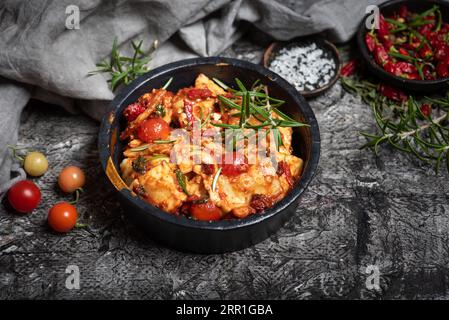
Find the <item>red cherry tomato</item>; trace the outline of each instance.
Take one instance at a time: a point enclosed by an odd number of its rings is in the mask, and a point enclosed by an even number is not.
[[[168,139],[170,132],[170,128],[167,122],[160,118],[152,118],[143,121],[137,130],[137,135],[140,140],[146,142],[150,143],[155,140],[162,139]]]
[[[78,189],[83,187],[85,183],[85,176],[82,170],[75,166],[68,166],[61,171],[58,179],[58,183],[61,190],[67,193],[71,193],[76,191]]]
[[[53,230],[57,232],[63,233],[67,232],[71,230],[75,227],[77,220],[78,216],[76,208],[72,205],[66,202],[60,202],[52,207],[49,212],[48,217],[48,223]]]
[[[39,203],[41,199],[41,194],[40,190],[34,182],[28,180],[24,180],[18,182],[11,187],[8,192],[8,198],[9,202],[14,209],[19,212],[24,213],[28,213],[32,211],[36,208]]]
[[[232,159],[229,155],[227,156],[223,156],[221,165],[222,169],[221,173],[226,176],[236,176],[240,174],[248,171],[249,167],[246,158],[242,155],[235,152],[232,153]]]
[[[208,201],[204,203],[195,203],[191,205],[190,209],[190,213],[192,217],[198,220],[207,221],[211,221],[220,220],[221,218],[222,212],[213,202],[209,201]]]

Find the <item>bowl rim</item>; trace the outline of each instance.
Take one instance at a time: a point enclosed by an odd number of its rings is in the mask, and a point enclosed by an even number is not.
[[[368,32],[365,26],[365,22],[369,14],[365,14],[359,26],[357,34],[357,40],[360,50],[365,61],[367,61],[369,65],[384,76],[402,83],[406,84],[427,86],[438,85],[448,82],[449,77],[440,79],[432,80],[412,80],[403,78],[389,73],[382,68],[375,62],[373,57],[369,51],[364,41],[365,35]],[[412,2],[418,2],[425,3],[430,4],[435,4],[449,8],[449,4],[443,0],[428,0],[424,2],[421,2],[421,0],[390,0],[378,5],[380,12],[384,9],[394,5],[411,3]]]
[[[144,86],[150,81],[174,70],[187,68],[199,65],[231,66],[251,70],[272,81],[276,81],[293,99],[299,107],[304,119],[310,126],[310,133],[311,142],[310,157],[301,178],[282,200],[278,202],[271,208],[260,214],[255,214],[242,219],[238,219],[214,221],[200,221],[170,214],[154,206],[139,198],[132,195],[129,189],[125,188],[118,190],[119,194],[132,202],[142,210],[165,222],[188,228],[215,230],[228,230],[249,227],[271,218],[284,210],[299,198],[309,185],[317,171],[320,154],[320,133],[317,120],[310,106],[304,98],[300,95],[296,89],[280,76],[262,66],[246,61],[232,58],[216,57],[202,57],[182,60],[167,64],[154,69],[136,79],[120,91],[112,101],[105,112],[102,120],[98,138],[98,146],[101,165],[105,174],[110,157],[110,150],[109,145],[112,126],[111,116],[115,119],[115,112],[133,92]],[[108,181],[113,184],[110,178],[106,173]]]
[[[301,91],[297,90],[301,95],[307,98],[311,98],[319,96],[333,87],[340,77],[340,74],[342,66],[341,56],[339,51],[335,44],[320,36],[316,37],[308,36],[303,37],[299,37],[286,41],[276,41],[271,43],[264,51],[262,59],[262,63],[265,68],[269,69],[270,61],[271,57],[282,48],[295,43],[314,42],[326,47],[334,56],[334,61],[336,65],[335,74],[328,83],[323,86],[313,90],[308,91],[306,90]]]

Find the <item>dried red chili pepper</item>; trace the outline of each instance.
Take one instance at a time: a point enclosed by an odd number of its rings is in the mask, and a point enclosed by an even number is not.
[[[379,20],[379,25],[378,34],[381,39],[381,41],[384,39],[389,37],[389,28],[390,30],[389,24],[390,23],[386,22],[384,17],[381,13]]]
[[[425,116],[428,117],[430,116],[432,109],[432,107],[428,104],[422,104],[420,108],[421,113]]]
[[[416,73],[417,71],[416,67],[410,63],[401,61],[396,63],[396,69],[397,67],[399,71],[404,74]]]
[[[433,52],[431,48],[426,44],[420,49],[419,54],[419,56],[423,59],[429,59],[433,57]]]
[[[436,70],[437,73],[440,77],[444,78],[449,77],[449,63],[443,62],[439,62],[437,65]]]
[[[341,75],[346,77],[350,76],[355,73],[355,72],[357,68],[357,60],[355,59],[351,59],[350,61],[345,64],[342,68],[340,72]]]
[[[278,164],[277,174],[280,176],[284,174],[287,181],[287,182],[291,187],[294,183],[294,180],[291,174],[290,168],[287,162],[284,161],[280,161]]]
[[[435,59],[438,61],[443,61],[449,54],[449,46],[443,43],[438,43],[435,47]]]
[[[399,17],[404,18],[402,19],[406,19],[409,13],[408,7],[405,5],[401,5],[400,9],[399,10]]]
[[[376,44],[376,42],[375,38],[372,34],[368,33],[365,36],[365,43],[369,51],[369,52],[373,52],[375,48]]]
[[[434,80],[435,78],[430,67],[431,66],[425,65],[423,68],[423,74],[425,79],[428,80]]]
[[[406,78],[410,80],[421,80],[421,78],[419,74],[420,73],[415,72],[417,73],[411,73],[403,75]]]
[[[401,71],[397,68],[396,64],[392,61],[388,61],[384,66],[384,70],[391,74],[393,74],[397,76],[399,76],[401,75]]]
[[[395,101],[403,102],[408,100],[408,98],[406,94],[402,91],[396,88],[389,86],[390,85],[381,84],[379,88],[379,93],[383,96]]]
[[[435,26],[432,24],[428,24],[421,26],[418,30],[418,32],[422,35],[427,38],[431,35],[432,31]]]
[[[384,47],[380,44],[377,44],[375,47],[374,52],[374,56],[377,63],[382,66],[389,61],[389,56],[387,52]]]
[[[135,120],[141,113],[145,111],[145,107],[143,106],[139,103],[134,103],[129,105],[128,105],[123,112],[123,114],[129,123]]]
[[[189,125],[192,125],[194,120],[193,108],[194,104],[193,102],[186,99],[184,99],[184,111],[186,115],[187,121]]]
[[[206,88],[193,88],[188,90],[187,95],[188,98],[194,100],[201,99],[205,99],[210,97],[214,94],[208,89]]]
[[[410,56],[409,52],[404,48],[399,48],[399,50],[398,50],[400,54],[407,56]]]

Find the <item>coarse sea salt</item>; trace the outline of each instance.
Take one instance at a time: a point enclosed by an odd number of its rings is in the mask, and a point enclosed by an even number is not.
[[[280,75],[296,87],[297,91],[311,91],[324,86],[329,83],[336,73],[336,65],[335,61],[330,53],[324,51],[313,42],[300,45],[295,43],[280,49],[270,64],[269,68]]]

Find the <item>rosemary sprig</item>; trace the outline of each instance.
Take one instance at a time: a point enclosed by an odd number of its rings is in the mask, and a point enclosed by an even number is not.
[[[159,139],[161,140],[154,140],[153,143],[156,144],[169,144],[173,143],[177,141],[176,139],[170,140],[165,140]]]
[[[144,144],[140,145],[140,146],[129,149],[130,152],[140,152],[145,150],[149,148],[150,144]]]
[[[179,185],[184,193],[189,196],[189,194],[187,190],[186,183],[186,178],[184,174],[178,169],[175,172],[176,177]]]
[[[257,129],[265,127],[272,131],[278,148],[283,145],[282,141],[282,137],[279,131],[278,127],[301,127],[309,125],[297,121],[288,116],[278,109],[285,101],[273,98],[269,96],[267,87],[258,80],[252,85],[250,89],[247,89],[240,79],[236,78],[235,81],[239,90],[233,89],[216,78],[212,79],[221,87],[226,90],[232,92],[233,96],[241,98],[241,104],[234,99],[219,95],[218,98],[222,105],[230,109],[234,109],[239,111],[238,116],[240,117],[238,125],[230,124],[212,123],[213,126],[231,129]],[[248,122],[251,116],[258,120],[260,124],[255,125]],[[277,117],[272,116],[277,114]]]
[[[145,73],[149,70],[147,65],[151,58],[147,53],[146,55],[142,49],[143,40],[136,42],[132,41],[131,43],[134,53],[132,57],[122,56],[118,48],[117,39],[114,39],[113,45],[109,59],[106,59],[96,65],[97,69],[88,73],[88,77],[100,73],[107,73],[111,76],[107,83],[110,83],[111,89],[113,92],[122,84],[126,85],[139,76]],[[155,41],[149,53],[150,54],[157,48],[157,41]]]
[[[368,141],[361,148],[372,148],[377,155],[380,146],[386,144],[402,152],[410,154],[422,162],[434,166],[437,173],[444,161],[449,173],[449,93],[444,97],[437,98],[428,97],[418,100],[413,96],[409,96],[407,101],[401,103],[387,98],[379,94],[377,85],[365,80],[353,78],[342,77],[342,85],[346,90],[359,96],[371,107],[378,132],[374,133],[360,132]],[[430,114],[424,114],[421,109],[422,103],[430,103],[433,107]]]
[[[217,171],[213,179],[212,186],[212,191],[215,192],[217,183],[222,170],[222,167],[220,167]]]
[[[162,104],[158,104],[155,108],[155,110],[156,114],[160,116],[161,117],[165,117],[166,113],[166,111],[163,105]]]

